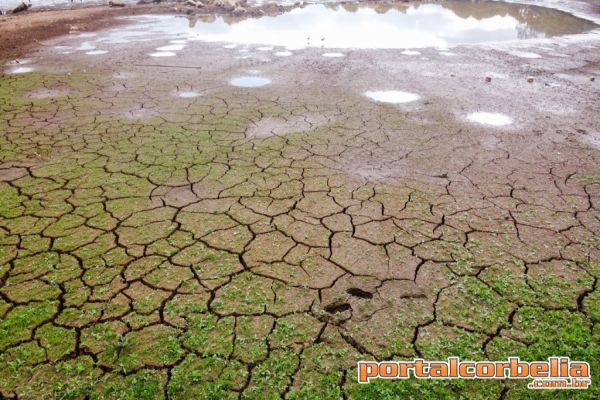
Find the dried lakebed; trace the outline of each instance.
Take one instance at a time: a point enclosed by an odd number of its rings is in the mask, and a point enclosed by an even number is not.
[[[504,359],[510,355],[539,361],[556,354],[592,363],[593,380],[600,380],[599,310],[600,238],[600,100],[597,77],[600,71],[600,39],[593,23],[550,9],[505,3],[426,2],[416,5],[380,5],[308,6],[280,16],[246,20],[227,17],[150,16],[130,18],[131,24],[116,29],[65,36],[47,42],[24,60],[6,62],[0,86],[0,395],[7,398],[160,398],[327,399],[434,398],[517,399],[530,397],[525,381],[391,382],[357,385],[355,363],[362,359]],[[429,15],[433,36],[406,43],[407,22]],[[352,36],[321,29],[336,21],[340,30],[363,20]],[[309,37],[288,28],[295,18],[315,30]],[[369,37],[371,18],[389,33]],[[490,30],[483,44],[466,40]],[[276,28],[282,30],[268,38],[261,33]],[[473,31],[453,29],[466,23]]]

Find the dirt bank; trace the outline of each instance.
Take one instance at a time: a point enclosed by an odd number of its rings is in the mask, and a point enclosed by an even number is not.
[[[4,60],[17,57],[29,51],[41,41],[68,33],[75,30],[82,31],[90,31],[110,27],[123,22],[113,17],[117,16],[172,11],[174,7],[162,6],[139,5],[141,6],[118,8],[110,8],[106,6],[99,6],[70,10],[46,10],[6,16],[0,19],[0,60]]]
[[[93,6],[75,9],[34,10],[14,15],[10,15],[0,18],[0,60],[5,60],[13,59],[29,52],[42,41],[75,31],[81,32],[97,30],[127,23],[114,17],[147,14],[174,13],[204,15],[274,15],[290,9],[295,6],[284,7],[273,4],[252,7],[246,6],[244,2],[232,1],[220,1],[207,4],[201,8],[192,6],[186,3],[145,4],[123,7]],[[232,7],[244,3],[242,7]]]

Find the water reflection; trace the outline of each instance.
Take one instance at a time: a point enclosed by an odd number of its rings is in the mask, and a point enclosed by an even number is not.
[[[129,43],[133,41],[155,41],[157,36],[179,40],[157,51],[167,53],[184,46],[186,41],[202,41],[226,43],[225,48],[232,48],[242,45],[257,45],[262,52],[274,51],[282,55],[281,51],[310,47],[325,48],[387,48],[416,49],[430,47],[445,49],[452,45],[544,37],[585,32],[597,28],[595,24],[563,12],[542,7],[490,1],[471,1],[449,0],[444,2],[426,1],[414,3],[380,4],[314,4],[300,7],[279,15],[250,18],[207,16],[184,17],[180,16],[150,16],[132,17],[137,23],[113,30],[97,39],[95,43]]]
[[[315,4],[302,7],[280,15],[249,19],[226,17],[195,17],[187,23],[176,17],[144,17],[145,28],[137,28],[139,33],[160,32],[184,35],[190,40],[244,44],[259,44],[265,46],[282,46],[290,48],[316,47],[333,48],[402,48],[447,47],[451,45],[545,37],[579,33],[594,29],[596,25],[563,12],[541,7],[488,1],[467,1],[452,0],[443,2],[425,1],[417,3],[385,4]]]

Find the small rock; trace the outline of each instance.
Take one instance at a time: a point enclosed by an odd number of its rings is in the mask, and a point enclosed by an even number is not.
[[[595,80],[595,77],[591,77],[590,80],[592,82],[596,81]]]
[[[529,83],[533,83],[534,81],[534,77],[530,76],[527,78],[527,82]]]
[[[112,7],[125,7],[125,4],[123,0],[110,0],[109,2],[109,6]]]
[[[235,7],[232,13],[235,16],[240,16],[245,14],[246,13],[246,9],[245,8],[241,6],[236,6],[238,7]]]
[[[214,5],[223,9],[226,11],[233,11],[236,7],[240,6],[241,1],[237,0],[214,0]]]
[[[488,84],[489,83],[492,81],[492,78],[488,76],[485,78],[485,80]]]
[[[23,2],[11,10],[12,15],[13,14],[26,11],[31,7],[31,4],[30,4]]]

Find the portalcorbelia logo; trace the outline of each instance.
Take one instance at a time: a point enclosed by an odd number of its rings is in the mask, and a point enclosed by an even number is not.
[[[547,361],[536,361],[532,362],[522,361],[517,357],[510,357],[505,361],[462,361],[457,357],[450,357],[445,361],[428,361],[421,359],[415,359],[411,361],[387,361],[383,362],[369,361],[358,361],[358,382],[362,384],[368,383],[373,379],[407,379],[411,378],[424,379],[534,379],[527,386],[531,389],[587,389],[591,384],[591,375],[589,362],[581,361],[571,361],[569,357],[549,357]]]

